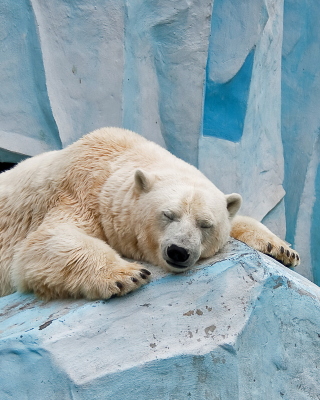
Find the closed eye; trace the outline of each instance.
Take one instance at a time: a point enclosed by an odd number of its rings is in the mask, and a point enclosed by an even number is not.
[[[173,213],[165,211],[166,212],[163,212],[164,217],[169,220],[172,221],[176,220],[175,219],[175,215]]]
[[[209,221],[200,221],[199,224],[200,228],[205,229],[209,229],[213,227],[213,223]]]

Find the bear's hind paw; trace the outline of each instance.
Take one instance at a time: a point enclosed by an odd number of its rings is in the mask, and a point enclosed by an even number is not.
[[[281,239],[273,233],[264,225],[253,218],[242,216],[236,216],[232,222],[231,236],[245,243],[256,250],[268,255],[275,259],[287,267],[294,267],[300,264],[300,259],[299,255],[296,251],[291,249],[289,244]]]
[[[300,258],[298,253],[294,250],[289,247],[284,241],[282,245],[274,245],[269,242],[265,245],[265,250],[263,251],[262,252],[270,256],[278,261],[287,267],[294,267],[300,264]]]

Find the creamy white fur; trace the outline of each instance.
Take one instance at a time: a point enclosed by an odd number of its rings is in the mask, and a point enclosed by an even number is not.
[[[121,295],[133,290],[148,281],[148,273],[140,264],[126,262],[121,256],[149,262],[177,272],[182,270],[167,263],[167,250],[171,243],[188,250],[188,258],[183,264],[184,270],[193,266],[198,259],[212,256],[226,243],[231,230],[231,221],[241,205],[241,197],[236,194],[226,196],[221,192],[195,168],[179,159],[155,144],[130,131],[117,128],[103,128],[85,136],[77,142],[62,150],[43,154],[24,161],[11,170],[0,175],[0,294],[5,295],[17,290],[35,292],[38,296],[48,299],[63,297],[107,298],[113,295]],[[284,243],[256,221],[237,216],[236,229],[230,233],[242,240],[246,234],[253,245],[259,241],[259,250],[266,251],[270,244],[276,257]],[[292,252],[287,258],[279,257],[285,263],[294,256],[297,261],[296,253]],[[246,226],[245,233],[240,227]]]

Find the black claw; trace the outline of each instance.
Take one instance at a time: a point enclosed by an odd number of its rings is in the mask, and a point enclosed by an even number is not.
[[[291,253],[291,256],[294,260],[295,258],[295,253]]]
[[[145,274],[141,273],[140,274],[141,278],[143,279],[147,279],[147,276]]]
[[[123,288],[123,284],[120,282],[116,282],[116,286],[121,290]]]
[[[141,269],[140,271],[144,274],[149,275],[151,275],[151,272],[145,269]]]
[[[299,262],[300,259],[299,255],[296,255],[296,258]]]
[[[139,282],[138,281],[138,279],[134,277],[131,277],[131,280],[135,283]]]
[[[286,252],[287,257],[290,257],[290,251],[288,249]]]
[[[280,253],[283,254],[284,254],[284,250],[285,251],[283,246],[281,246],[280,249]]]
[[[268,243],[267,247],[267,251],[270,253],[273,247],[271,243]]]

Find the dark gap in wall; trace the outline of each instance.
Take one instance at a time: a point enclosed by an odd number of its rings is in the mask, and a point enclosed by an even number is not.
[[[17,163],[1,162],[0,163],[0,173],[10,169],[13,168],[16,164]]]

